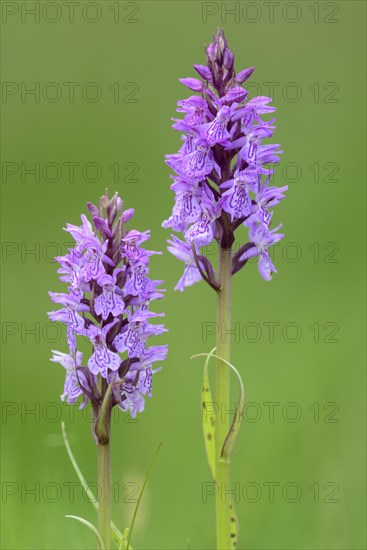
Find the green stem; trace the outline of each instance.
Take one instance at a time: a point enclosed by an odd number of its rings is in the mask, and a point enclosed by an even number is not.
[[[217,550],[226,550],[230,549],[230,522],[228,506],[226,495],[230,487],[229,464],[220,461],[222,447],[229,429],[229,419],[228,415],[230,394],[230,368],[222,361],[217,359],[216,374],[216,396],[215,401],[218,407],[215,417],[215,436],[216,444],[215,449],[216,463],[215,467],[218,490],[216,494],[216,518]],[[220,248],[220,271],[219,275],[220,289],[217,294],[217,322],[216,355],[230,362],[230,332],[231,318],[231,290],[232,262],[231,249]]]
[[[111,477],[110,454],[110,442],[106,444],[98,444],[98,474],[99,496],[98,519],[98,529],[103,540],[106,550],[110,550],[111,511]]]

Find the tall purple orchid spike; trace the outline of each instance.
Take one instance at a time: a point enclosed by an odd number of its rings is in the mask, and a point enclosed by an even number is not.
[[[150,311],[150,303],[163,297],[163,291],[157,288],[163,281],[149,279],[149,260],[151,255],[159,253],[142,248],[142,243],[150,238],[150,233],[128,229],[127,225],[134,213],[133,209],[124,210],[122,201],[117,192],[110,200],[107,193],[100,200],[99,205],[87,204],[92,224],[83,213],[81,226],[67,224],[65,230],[75,239],[75,246],[64,256],[58,257],[60,279],[68,286],[66,293],[50,293],[51,300],[63,307],[48,314],[52,321],[60,321],[66,325],[68,353],[53,351],[52,361],[60,363],[66,370],[64,389],[61,399],[72,404],[82,397],[81,409],[90,401],[93,412],[93,434],[98,447],[100,491],[102,495],[100,500],[99,529],[106,548],[109,548],[110,520],[110,481],[109,448],[111,410],[115,405],[133,417],[144,410],[145,397],[152,397],[152,375],[161,368],[154,368],[155,363],[165,360],[167,353],[167,345],[148,345],[149,336],[162,334],[166,330],[162,324],[150,324],[150,319],[164,315]],[[82,337],[90,343],[90,357],[84,357],[78,349],[78,340]]]
[[[185,264],[185,274],[176,287],[180,291],[204,278],[212,287],[218,288],[215,272],[208,258],[204,259],[199,249],[215,241],[223,248],[233,247],[238,229],[245,226],[249,236],[248,242],[237,247],[237,251],[232,258],[232,274],[238,272],[250,258],[257,257],[261,276],[268,281],[276,270],[270,258],[269,248],[284,237],[278,231],[281,225],[271,230],[272,208],[283,198],[287,187],[270,187],[269,182],[274,170],[271,166],[279,162],[280,146],[276,144],[262,144],[263,139],[271,138],[275,130],[274,119],[266,121],[261,117],[276,110],[270,104],[272,98],[260,96],[249,99],[247,91],[241,86],[251,75],[255,68],[246,69],[236,73],[234,67],[234,56],[230,51],[223,31],[218,31],[213,41],[206,50],[207,65],[193,65],[202,80],[191,78],[180,79],[185,86],[199,94],[178,102],[177,111],[185,116],[181,119],[174,119],[173,129],[182,132],[183,145],[176,154],[167,155],[167,164],[174,170],[172,189],[175,194],[175,202],[171,216],[162,225],[183,234],[183,242],[174,237],[174,242],[170,242],[169,251]]]
[[[177,153],[166,156],[166,162],[173,171],[171,188],[176,196],[171,216],[162,225],[182,235],[182,240],[173,234],[167,249],[185,265],[184,272],[175,289],[182,291],[203,279],[217,292],[216,388],[214,422],[203,422],[208,459],[215,484],[218,549],[235,548],[239,536],[233,501],[229,506],[225,491],[229,488],[229,464],[237,434],[236,424],[229,426],[227,416],[223,421],[221,409],[229,410],[229,365],[238,373],[230,363],[231,287],[232,276],[243,268],[250,258],[258,258],[259,273],[268,282],[276,271],[269,252],[272,245],[284,237],[279,231],[281,225],[272,228],[273,207],[283,198],[287,187],[272,187],[269,182],[274,171],[273,166],[279,162],[280,145],[268,143],[275,130],[274,120],[265,117],[276,110],[269,97],[260,96],[251,98],[243,85],[253,73],[254,68],[245,69],[237,73],[234,67],[234,56],[230,51],[223,31],[218,29],[213,41],[206,49],[206,65],[193,65],[200,78],[184,78],[179,81],[196,94],[178,102],[178,111],[183,118],[174,118],[173,128],[181,133],[183,143]],[[208,256],[208,245],[217,242],[219,249],[219,261],[217,273]],[[205,368],[203,389],[203,405],[210,400],[209,383]],[[248,239],[238,238],[239,229],[248,234]]]

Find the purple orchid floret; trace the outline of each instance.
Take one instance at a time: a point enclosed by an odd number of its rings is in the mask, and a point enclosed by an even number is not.
[[[177,258],[185,263],[184,273],[175,288],[175,290],[184,291],[186,287],[191,286],[202,279],[202,277],[196,263],[193,250],[190,244],[179,239],[176,236],[172,235],[172,240],[168,240],[168,251],[172,253]]]
[[[84,399],[80,406],[81,409],[88,403],[89,397],[83,393],[82,387],[83,387],[90,391],[90,383],[85,372],[86,369],[81,366],[82,360],[82,352],[76,352],[74,356],[52,350],[53,356],[50,361],[61,363],[60,364],[65,368],[66,372],[64,387],[64,392],[61,396],[62,400],[70,404],[75,403],[80,395],[84,396]]]
[[[267,120],[263,118],[275,111],[271,98],[265,96],[249,97],[248,91],[242,87],[254,71],[253,67],[236,73],[234,66],[234,56],[230,51],[223,31],[218,30],[213,41],[206,49],[207,65],[193,65],[199,78],[184,78],[179,81],[196,94],[178,102],[177,112],[183,115],[181,119],[173,118],[173,128],[182,133],[183,144],[177,153],[166,156],[166,163],[174,171],[172,189],[175,194],[175,202],[171,216],[163,222],[163,226],[183,235],[184,241],[174,236],[168,243],[168,250],[185,264],[184,273],[175,288],[181,291],[203,279],[214,288],[218,288],[215,270],[201,249],[216,241],[221,248],[232,248],[236,238],[235,231],[239,228],[247,230],[249,241],[241,246],[236,246],[237,252],[232,255],[232,273],[239,271],[251,257],[259,256],[259,270],[262,277],[268,281],[276,270],[270,258],[269,247],[283,238],[283,234],[277,233],[278,228],[271,230],[272,210],[284,197],[287,187],[269,187],[269,182],[281,154],[280,145],[262,142],[272,137],[276,128],[274,118]]]
[[[94,308],[97,315],[101,315],[103,320],[106,320],[111,313],[115,317],[125,312],[125,304],[121,296],[122,292],[116,283],[118,274],[125,270],[125,265],[122,268],[114,270],[112,276],[106,273],[99,277],[97,281],[98,285],[102,288],[102,293],[95,299]]]
[[[154,363],[166,360],[167,346],[148,346],[149,336],[162,334],[166,329],[161,325],[150,324],[149,319],[164,315],[150,311],[150,302],[163,297],[163,291],[158,288],[163,281],[149,279],[149,260],[152,255],[160,253],[144,249],[141,245],[150,238],[150,231],[141,232],[126,227],[134,213],[133,209],[124,210],[122,201],[116,193],[110,200],[107,194],[101,198],[99,206],[88,203],[92,224],[83,213],[81,226],[67,224],[65,230],[75,239],[75,246],[64,256],[55,258],[60,266],[58,270],[61,281],[68,285],[68,292],[63,293],[49,292],[51,300],[63,307],[48,314],[51,321],[60,321],[66,325],[69,354],[54,351],[51,361],[60,363],[66,370],[64,389],[61,399],[71,404],[83,397],[81,408],[91,401],[95,420],[98,416],[107,387],[111,383],[110,407],[117,405],[124,411],[129,410],[132,417],[144,410],[145,396],[152,397],[152,375],[161,368],[151,369]],[[82,353],[77,350],[79,336],[91,342],[90,357],[83,361]]]

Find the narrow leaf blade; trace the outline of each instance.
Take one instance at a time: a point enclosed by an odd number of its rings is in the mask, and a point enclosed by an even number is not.
[[[95,508],[98,511],[98,502],[85,479],[77,463],[71,448],[66,432],[65,424],[63,421],[61,424],[63,437],[65,446],[70,460],[80,482],[89,500]],[[113,539],[117,546],[119,548],[123,541],[124,543],[124,548],[126,545],[126,539],[113,522],[111,522],[111,531]],[[131,546],[129,546],[129,550],[132,550]]]
[[[239,400],[237,404],[230,428],[223,445],[221,453],[221,460],[226,463],[230,463],[231,457],[234,450],[239,433],[243,417],[245,404],[245,396],[244,387],[241,376],[235,367],[226,361],[226,364],[232,368],[236,375],[239,383]]]
[[[245,394],[242,379],[238,371],[232,364],[213,353],[216,348],[214,348],[209,354],[205,353],[195,355],[191,358],[201,357],[203,356],[207,357],[205,364],[204,370],[203,393],[208,394],[205,390],[208,388],[210,397],[209,380],[207,371],[210,358],[213,357],[222,361],[230,368],[234,371],[237,377],[239,385],[239,400],[236,406],[235,413],[232,420],[231,425],[224,442],[221,453],[221,462],[230,463],[231,458],[238,436],[244,411],[245,403]],[[233,498],[228,503],[228,511],[230,523],[230,546],[231,550],[235,550],[238,543],[239,533],[239,526]],[[209,456],[213,456],[213,467],[211,466],[212,473],[215,472],[215,447],[214,452],[209,448],[208,452],[208,442],[206,438],[205,439],[208,458],[210,464]],[[204,431],[205,438],[205,424],[203,421]],[[204,395],[203,397],[203,403],[205,403]]]
[[[105,546],[102,538],[97,528],[91,523],[87,520],[81,517],[72,515],[67,515],[64,517],[68,518],[73,519],[85,525],[93,532],[97,539],[99,546],[100,550],[105,550]]]
[[[123,550],[127,549],[129,528],[125,528],[124,532],[123,533],[122,538],[119,545],[119,550]],[[129,549],[131,549],[131,546],[129,546]]]
[[[157,458],[160,450],[163,444],[164,443],[160,443],[154,456],[152,460],[147,473],[140,493],[138,499],[134,512],[130,528],[128,532],[128,537],[126,545],[126,549],[130,549],[130,542],[137,515],[143,495],[144,491]]]
[[[95,428],[95,432],[98,438],[99,442],[107,443],[109,439],[109,435],[107,425],[108,425],[107,418],[110,414],[110,397],[114,380],[112,380],[109,385],[105,394],[98,416]]]
[[[89,500],[98,511],[98,502],[85,479],[77,463],[71,448],[66,432],[65,424],[66,423],[62,422],[62,432],[65,446],[70,460],[80,482]]]
[[[204,353],[195,355],[191,358],[206,356],[209,360],[212,357],[219,359],[232,369],[235,373],[238,379],[240,392],[239,396],[239,400],[236,406],[235,413],[229,430],[224,441],[221,453],[221,461],[229,464],[235,446],[241,425],[241,423],[243,416],[245,404],[245,395],[243,382],[239,372],[233,365],[226,360],[210,352],[210,354]]]

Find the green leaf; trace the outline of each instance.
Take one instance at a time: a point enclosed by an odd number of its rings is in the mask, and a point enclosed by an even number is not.
[[[124,533],[123,533],[121,541],[119,545],[119,550],[125,550],[127,547],[127,541],[129,530],[129,528],[125,528]],[[129,549],[131,549],[131,546],[129,546]]]
[[[85,479],[80,469],[72,452],[70,444],[67,436],[65,427],[65,423],[62,421],[61,425],[62,427],[62,432],[65,445],[69,458],[79,479],[86,494],[90,502],[92,503],[96,510],[98,510],[98,502]]]
[[[223,462],[230,463],[231,458],[239,433],[243,417],[245,405],[245,395],[243,382],[240,374],[236,368],[233,365],[226,361],[223,361],[229,366],[230,366],[235,373],[237,377],[239,384],[239,400],[236,406],[235,413],[233,417],[231,425],[222,448],[221,455],[221,459]]]
[[[157,458],[159,452],[163,444],[164,443],[160,443],[154,456],[151,463],[146,476],[140,493],[138,499],[134,512],[131,524],[129,531],[129,534],[126,546],[126,549],[130,549],[130,542],[137,514],[142,498],[145,488],[153,468]],[[120,546],[120,550],[122,550],[122,546]],[[124,535],[126,533],[126,529],[125,531]]]
[[[72,515],[67,515],[64,517],[74,519],[85,525],[93,532],[97,539],[99,544],[99,548],[102,550],[106,550],[105,547],[103,540],[97,528],[91,523],[87,520],[81,517]]]
[[[61,423],[64,442],[69,458],[83,488],[89,500],[95,508],[98,511],[98,502],[85,479],[78,465],[74,456],[67,436],[64,421]],[[122,543],[126,548],[126,537],[124,537],[126,531],[122,534],[113,522],[111,522],[111,530],[112,536],[118,549]],[[133,550],[130,546],[128,550]]]
[[[208,399],[212,400],[209,384],[208,368],[209,360],[213,357],[222,361],[234,371],[237,377],[239,384],[239,392],[240,390],[239,400],[236,406],[235,413],[229,430],[224,441],[221,453],[221,461],[229,464],[238,436],[245,406],[245,394],[242,379],[237,369],[229,362],[213,353],[216,348],[213,348],[209,354],[203,353],[192,356],[192,358],[203,357],[207,358],[205,362],[202,392],[203,411],[205,410]],[[213,477],[215,480],[215,424],[208,423],[203,421],[203,426],[205,443],[208,460]],[[233,496],[228,503],[228,511],[230,523],[230,546],[232,550],[235,550],[238,542],[239,531],[239,527]],[[209,433],[212,437],[207,437]]]
[[[114,382],[113,378],[108,387],[103,400],[98,416],[96,423],[95,430],[96,435],[100,444],[104,444],[108,443],[109,439],[109,434],[108,427],[109,423],[108,419],[110,415],[111,410],[110,405],[110,396]]]
[[[213,348],[207,358],[204,367],[202,389],[201,395],[202,399],[202,414],[203,434],[207,458],[213,480],[215,480],[215,470],[216,472],[215,463],[215,419],[214,410],[208,417],[208,405],[212,406],[213,404],[212,394],[210,388],[208,369],[208,365],[211,357],[216,348]]]
[[[230,463],[231,457],[236,443],[240,428],[245,405],[245,394],[242,379],[237,369],[230,363],[224,359],[212,353],[213,349],[209,354],[203,353],[195,355],[192,358],[204,356],[208,357],[207,362],[212,357],[219,359],[230,367],[236,374],[239,384],[239,400],[237,404],[230,428],[224,441],[221,453],[221,462]]]

